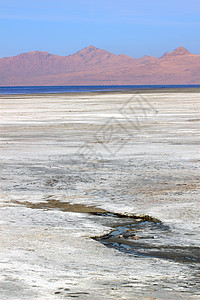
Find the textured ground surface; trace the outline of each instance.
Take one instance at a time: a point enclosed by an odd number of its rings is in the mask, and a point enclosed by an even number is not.
[[[184,263],[168,259],[130,255],[108,247],[90,238],[110,232],[115,220],[112,216],[89,215],[85,205],[117,213],[146,214],[159,219],[170,228],[170,234],[165,236],[162,242],[171,247],[199,247],[198,220],[198,163],[199,159],[198,146],[198,102],[199,94],[194,91],[190,93],[168,93],[162,92],[133,95],[129,93],[107,93],[43,95],[4,96],[1,100],[1,153],[2,161],[1,200],[2,204],[1,215],[1,255],[2,267],[1,299],[66,299],[76,297],[80,299],[198,299],[198,288],[197,265],[195,261]],[[74,204],[74,210],[69,209],[69,203]]]

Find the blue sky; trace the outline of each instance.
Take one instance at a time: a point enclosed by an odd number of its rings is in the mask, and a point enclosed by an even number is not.
[[[60,55],[68,55],[77,51],[89,45],[93,45],[98,48],[102,48],[117,54],[126,54],[130,56],[138,58],[146,54],[160,57],[164,52],[173,50],[179,46],[183,46],[193,53],[200,54],[200,0],[169,0],[165,1],[159,0],[100,0],[5,0],[0,0],[0,38],[1,42],[0,51],[0,57],[11,56],[24,52],[38,50]]]

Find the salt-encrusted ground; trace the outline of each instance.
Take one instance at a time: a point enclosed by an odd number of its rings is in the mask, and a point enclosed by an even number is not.
[[[53,200],[98,207],[112,212],[146,214],[159,219],[170,228],[171,235],[166,236],[166,245],[195,247],[199,246],[198,207],[198,164],[199,160],[198,143],[198,102],[199,94],[194,90],[190,92],[143,92],[138,94],[128,93],[105,93],[46,95],[3,96],[1,100],[1,149],[2,165],[1,196],[2,200],[1,219],[1,252],[2,268],[1,299],[66,299],[74,297],[81,299],[198,299],[198,291],[197,262],[183,263],[172,260],[133,256],[108,247],[90,238],[109,232],[113,224],[113,218],[59,210],[56,206],[43,209],[31,208],[30,203],[48,203]]]

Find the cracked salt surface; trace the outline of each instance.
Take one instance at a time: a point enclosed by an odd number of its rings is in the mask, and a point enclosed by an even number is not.
[[[2,238],[1,248],[2,268],[1,299],[66,299],[74,297],[81,299],[165,299],[198,299],[198,266],[195,262],[183,263],[172,260],[153,257],[142,257],[121,252],[113,248],[109,248],[90,238],[109,233],[115,224],[114,218],[64,211],[57,209],[34,209],[25,206],[26,202],[37,204],[54,200],[63,203],[79,204],[98,207],[111,212],[145,214],[150,215],[161,220],[172,232],[167,239],[159,237],[163,245],[199,247],[198,176],[198,165],[199,155],[197,143],[198,125],[197,117],[198,93],[162,93],[142,94],[158,111],[156,117],[150,120],[138,130],[121,115],[120,121],[127,131],[121,132],[121,140],[115,133],[110,140],[103,131],[105,146],[95,140],[97,132],[102,136],[102,129],[111,114],[119,120],[119,109],[130,97],[129,93],[111,94],[90,94],[85,100],[85,94],[77,99],[75,95],[46,95],[42,96],[2,97],[2,112],[4,116],[1,127],[2,182],[1,186],[2,194],[1,222]],[[84,143],[89,144],[93,151],[85,157],[77,154]],[[114,156],[107,151],[108,147],[112,148],[122,146]],[[73,106],[79,114],[74,118],[74,114],[70,111]],[[150,241],[155,244],[158,240]],[[192,119],[197,121],[187,122]]]

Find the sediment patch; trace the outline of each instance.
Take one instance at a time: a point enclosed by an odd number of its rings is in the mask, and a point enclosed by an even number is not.
[[[39,209],[54,210],[52,209],[68,212],[85,213],[94,215],[105,216],[116,217],[120,218],[133,219],[141,221],[145,221],[157,223],[161,223],[161,221],[160,220],[155,218],[148,215],[127,214],[123,213],[117,213],[109,211],[93,206],[87,206],[83,204],[72,204],[69,202],[63,202],[53,199],[48,199],[48,200],[44,202],[34,203],[26,201],[20,202],[22,201],[12,201],[13,203],[23,205],[29,208],[35,209]]]

